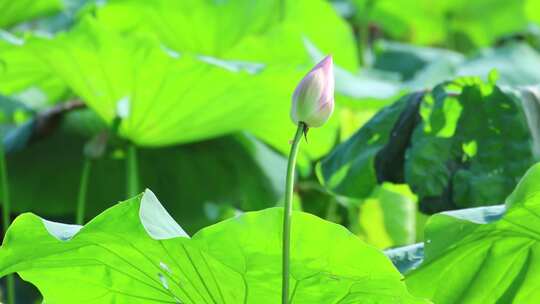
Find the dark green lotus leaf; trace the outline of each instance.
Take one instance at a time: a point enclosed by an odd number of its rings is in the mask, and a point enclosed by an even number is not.
[[[507,211],[499,220],[489,223],[474,221],[443,214],[433,216],[427,225],[426,236],[425,259],[421,266],[407,275],[406,284],[414,294],[432,299],[436,303],[446,304],[453,303],[534,303],[540,300],[540,293],[538,289],[539,279],[537,272],[540,262],[538,258],[540,227],[540,210],[539,197],[540,165],[536,164],[528,171],[512,194],[506,200]]]
[[[83,227],[50,222],[31,214],[23,214],[14,221],[0,249],[0,276],[16,272],[39,288],[47,302],[62,303],[257,303],[275,303],[279,301],[281,285],[281,237],[282,209],[276,208],[245,214],[204,229],[190,238],[168,214],[151,191],[147,190],[144,194],[110,208]],[[293,218],[291,278],[292,282],[291,303],[427,303],[409,295],[399,273],[382,253],[357,239],[344,228],[305,213],[295,212]],[[333,246],[320,246],[325,243]]]
[[[513,189],[524,172],[534,163],[533,146],[529,129],[521,105],[495,85],[467,78],[457,80],[457,85],[439,86],[423,100],[420,110],[422,122],[416,127],[406,154],[405,171],[405,180],[419,196],[422,208],[431,212],[448,209],[497,204],[502,201]]]
[[[416,107],[397,108],[398,103],[383,111],[369,122],[347,141],[336,148],[321,164],[321,179],[328,189],[342,195],[359,198],[365,197],[374,184],[386,181],[409,184],[414,193],[419,196],[420,206],[424,211],[433,212],[451,209],[497,204],[505,198],[517,183],[518,179],[535,160],[536,143],[532,135],[535,125],[528,126],[528,121],[522,104],[513,92],[504,92],[493,83],[485,83],[476,78],[460,78],[454,81],[439,85],[430,93],[425,95]],[[395,118],[381,123],[380,117],[392,109],[396,109]],[[376,139],[393,139],[375,145],[367,143],[372,134],[377,134]]]

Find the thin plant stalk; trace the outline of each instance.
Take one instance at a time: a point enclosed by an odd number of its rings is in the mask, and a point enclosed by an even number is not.
[[[92,160],[86,156],[83,163],[83,168],[82,170],[80,183],[78,197],[77,212],[76,219],[76,223],[80,225],[84,224],[87,196],[88,180],[90,175],[92,164]]]
[[[332,198],[330,198],[327,203],[327,208],[325,218],[327,221],[331,221],[335,222],[339,221],[337,219],[338,203]]]
[[[127,148],[126,165],[127,189],[127,194],[128,198],[136,196],[139,192],[139,177],[138,166],[137,151],[135,145],[129,144]]]
[[[0,168],[2,192],[2,213],[3,231],[5,236],[8,229],[11,223],[10,219],[11,209],[11,204],[10,199],[6,163],[4,147],[0,144]],[[15,304],[15,284],[13,275],[7,275],[6,278],[6,296],[7,304]]]
[[[365,10],[362,12],[363,16],[362,15],[363,20],[360,24],[359,32],[357,41],[358,45],[358,53],[359,62],[360,66],[365,67],[369,67],[370,63],[369,58],[372,52],[370,42],[370,34],[369,23],[370,17],[376,2],[376,0],[368,0],[365,6]]]
[[[305,123],[299,123],[295,136],[293,140],[289,156],[287,169],[286,182],[283,225],[282,266],[282,304],[287,304],[289,301],[290,256],[290,244],[291,232],[292,210],[292,205],[294,186],[295,169],[297,156],[300,142],[305,129]]]
[[[348,210],[348,216],[349,222],[348,229],[354,234],[358,234],[361,230],[359,219],[359,211],[360,213],[359,207],[351,205],[347,208]]]
[[[454,20],[454,15],[449,13],[445,15],[444,21],[444,25],[446,29],[446,37],[447,45],[450,49],[455,50],[457,50],[457,42],[454,31],[452,31],[452,24]]]
[[[362,24],[360,27],[360,32],[358,36],[357,42],[358,46],[358,53],[359,65],[362,67],[367,67],[368,65],[368,61],[366,52],[368,52],[369,29],[367,24]]]

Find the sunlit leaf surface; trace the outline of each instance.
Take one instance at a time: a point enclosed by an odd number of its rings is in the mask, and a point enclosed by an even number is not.
[[[334,55],[337,64],[352,70],[356,69],[356,55],[351,31],[346,23],[337,14],[327,2],[319,0],[305,0],[289,1],[273,0],[261,1],[239,0],[233,1],[163,0],[149,1],[124,0],[114,1],[96,9],[97,20],[102,23],[124,33],[145,32],[157,36],[167,47],[180,52],[189,52],[227,59],[286,64],[312,63],[304,43],[305,38],[313,43],[326,54],[330,53]]]
[[[272,124],[272,114],[282,112],[277,103],[285,107],[289,103],[287,95],[278,95],[273,88],[259,84],[272,78],[278,88],[283,88],[285,82],[291,83],[295,77],[289,73],[289,78],[283,77],[281,70],[251,65],[244,67],[216,60],[169,52],[153,39],[122,38],[89,20],[76,30],[53,40],[36,42],[32,47],[77,94],[107,122],[111,122],[118,114],[119,104],[126,109],[120,129],[122,135],[140,145],[155,146],[199,140],[256,126],[262,123]],[[276,117],[276,121],[283,121],[282,117]]]
[[[281,238],[282,210],[275,208],[244,215],[201,230],[190,239],[178,224],[173,221],[157,200],[153,193],[147,190],[144,194],[110,208],[83,227],[48,222],[32,214],[25,214],[16,219],[0,249],[0,275],[16,271],[25,279],[35,284],[43,294],[47,302],[109,303],[279,303],[281,283]],[[295,213],[292,240],[292,280],[291,303],[428,303],[409,295],[396,269],[382,253],[363,243],[343,228],[305,213]],[[320,246],[325,243],[333,246]]]

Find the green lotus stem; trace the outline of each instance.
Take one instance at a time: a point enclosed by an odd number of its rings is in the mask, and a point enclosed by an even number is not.
[[[369,20],[376,3],[376,0],[368,0],[365,6],[365,9],[363,13],[363,17],[367,20],[365,22],[361,22],[359,31],[359,35],[357,43],[358,43],[358,49],[359,65],[363,67],[369,67],[368,52],[371,53],[370,42]]]
[[[139,192],[139,175],[138,168],[137,151],[135,145],[129,144],[127,148],[126,165],[127,189],[127,194],[128,198],[135,197]]]
[[[367,52],[368,48],[367,43],[368,45],[368,40],[367,36],[369,35],[369,28],[366,26],[362,26],[360,30],[360,32],[358,40],[358,51],[359,65],[362,67],[367,67],[368,63],[366,52]]]
[[[15,285],[14,276],[11,274],[6,276],[6,296],[7,304],[15,304]]]
[[[11,223],[10,219],[11,209],[8,182],[6,163],[4,147],[0,143],[0,168],[2,192],[2,217],[4,238]],[[15,284],[13,275],[7,275],[6,278],[6,299],[8,304],[15,304]]]
[[[305,123],[300,122],[293,140],[289,156],[287,169],[286,182],[286,187],[284,209],[283,227],[282,264],[282,304],[287,304],[289,301],[290,253],[291,223],[292,217],[292,202],[293,198],[295,169],[299,145],[305,128]]]
[[[444,18],[444,26],[446,30],[446,39],[448,48],[453,50],[457,50],[457,42],[455,37],[455,33],[452,29],[452,25],[454,17],[451,13],[447,13]]]
[[[327,202],[328,206],[327,207],[325,219],[329,221],[332,221],[337,222],[337,215],[336,215],[338,207],[338,203],[335,201],[336,200],[332,198]]]
[[[351,205],[347,208],[348,210],[348,216],[349,222],[348,229],[354,234],[356,234],[360,233],[361,229],[359,219],[359,213],[360,211],[358,207]]]
[[[91,170],[92,160],[86,156],[83,163],[83,167],[81,175],[79,191],[78,196],[77,213],[76,218],[76,223],[80,225],[84,224],[85,213],[86,209],[87,191],[88,185],[88,181]]]

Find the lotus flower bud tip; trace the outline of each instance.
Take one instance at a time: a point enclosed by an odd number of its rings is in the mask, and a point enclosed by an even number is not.
[[[321,127],[330,117],[334,108],[334,85],[333,62],[332,56],[327,56],[312,69],[301,81],[295,90],[292,99],[291,118],[295,124],[305,123],[308,128]]]

